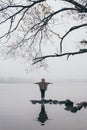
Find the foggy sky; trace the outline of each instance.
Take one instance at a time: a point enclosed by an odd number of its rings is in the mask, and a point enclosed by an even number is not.
[[[26,66],[24,63],[20,63],[17,61],[13,61],[9,60],[5,61],[0,61],[0,77],[13,77],[28,78],[30,80],[40,80],[42,78],[46,78],[48,80],[52,80],[52,81],[60,79],[87,79],[87,54],[81,54],[83,55],[71,56],[67,62],[67,57],[56,58],[52,58],[48,59],[48,68],[46,70],[42,69],[39,69],[41,68],[31,71],[30,70],[27,74],[26,70],[25,72]]]

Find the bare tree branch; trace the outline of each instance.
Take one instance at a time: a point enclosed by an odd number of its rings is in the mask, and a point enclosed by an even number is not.
[[[80,15],[84,15],[82,16],[86,18],[87,12],[87,2],[84,3],[76,0],[61,0],[59,1],[63,1],[64,5],[61,5],[61,8],[54,10],[52,10],[51,6],[47,3],[50,3],[46,0],[29,0],[21,1],[25,3],[24,4],[22,3],[20,4],[21,0],[17,5],[14,0],[5,0],[7,1],[1,0],[0,3],[0,14],[1,18],[0,21],[0,25],[1,29],[5,24],[8,24],[7,30],[3,33],[1,31],[0,36],[1,44],[3,43],[4,39],[7,39],[7,43],[6,45],[8,52],[7,50],[7,54],[15,54],[18,52],[19,52],[21,56],[21,51],[25,51],[23,53],[24,55],[28,55],[28,57],[32,57],[32,59],[35,58],[34,61],[34,65],[35,64],[41,61],[42,61],[47,58],[52,57],[59,57],[67,55],[67,60],[71,54],[72,55],[73,55],[85,53],[87,52],[86,48],[85,50],[81,50],[77,52],[65,53],[62,52],[63,44],[64,39],[73,31],[81,28],[82,27],[86,27],[87,25],[86,19],[83,24],[75,25],[71,26],[71,27],[64,35],[64,31],[63,33],[58,32],[58,30],[59,29],[55,29],[54,24],[55,22],[52,24],[52,20],[55,20],[57,16],[57,18],[56,22],[58,25],[58,21],[57,20],[62,20],[62,16],[64,16],[63,19],[66,17],[66,12],[71,12],[74,16],[74,13]],[[56,38],[61,41],[59,42],[58,43],[58,51],[60,48],[60,54],[51,55],[45,56],[43,56],[42,51],[42,46],[44,39],[47,43],[49,41],[50,43]],[[15,41],[14,38],[14,33],[15,35]],[[55,38],[51,37],[54,36],[55,36]],[[70,4],[65,4],[68,3]],[[37,58],[34,57],[39,57]],[[56,27],[57,28],[57,24]],[[17,35],[16,33],[17,31]]]
[[[65,1],[75,6],[75,8],[77,8],[79,12],[87,12],[87,8],[86,7],[87,3],[86,2],[85,6],[81,4],[74,0],[63,0],[61,1]]]
[[[9,8],[24,8],[22,9],[26,8],[30,8],[35,5],[41,2],[44,2],[46,0],[39,0],[35,1],[30,1],[32,2],[34,2],[30,5],[25,6],[27,5],[9,5],[5,7],[2,7],[0,10],[1,11],[5,10]]]
[[[9,35],[7,34],[9,34],[16,30],[18,27],[20,23],[25,15],[25,14],[30,8],[39,3],[44,1],[46,0],[36,0],[38,1],[33,1],[33,3],[29,5],[26,6],[22,5],[8,5],[8,6],[3,8],[3,7],[0,9],[1,13],[4,9],[5,10],[9,8],[18,8],[16,7],[21,8],[21,9],[16,12],[10,16],[9,16],[4,20],[0,22],[0,25],[8,21],[8,20],[12,21],[10,22],[10,26],[8,32],[7,32],[3,35],[0,37],[0,39],[4,38],[4,37]],[[14,17],[21,13],[22,11],[23,13],[16,26],[11,30],[12,26],[12,25],[14,22]]]
[[[67,59],[70,57],[68,56],[80,54],[87,53],[87,49],[80,49],[80,51],[76,52],[71,52],[59,54],[50,55],[34,58],[36,59],[32,59],[34,60],[33,65],[44,60],[45,59],[54,57],[58,57],[67,56]]]
[[[87,26],[87,23],[83,24],[71,27],[67,32],[68,33],[64,33],[66,34],[61,38],[60,45],[60,51],[62,54],[62,44],[65,37],[71,32],[77,29],[81,29],[79,28]]]

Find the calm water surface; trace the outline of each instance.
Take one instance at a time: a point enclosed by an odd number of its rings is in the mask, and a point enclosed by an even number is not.
[[[63,105],[56,104],[58,105],[50,104],[46,104],[41,106],[41,104],[35,104],[35,105],[30,102],[30,100],[40,100],[40,94],[39,89],[37,85],[29,84],[0,84],[0,130],[42,130],[40,129],[47,130],[87,130],[87,108],[85,109],[83,108],[75,113],[73,113],[64,109],[66,107]],[[57,83],[48,86],[48,90],[46,93],[46,99],[55,99],[59,101],[69,99],[74,102],[74,104],[85,101],[87,102],[87,83],[85,82],[74,82],[69,83],[65,82],[66,83]],[[39,117],[40,119],[41,111],[45,111],[45,115],[43,115],[45,119],[44,126],[39,120],[38,122]]]

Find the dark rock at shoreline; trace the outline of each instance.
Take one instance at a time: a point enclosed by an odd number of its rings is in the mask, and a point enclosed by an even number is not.
[[[53,100],[53,104],[58,104],[59,102],[57,100]]]
[[[65,106],[73,106],[73,102],[68,99],[65,101]]]
[[[59,104],[65,104],[65,106],[73,106],[73,102],[68,99],[64,101],[59,101]]]
[[[40,100],[32,100],[30,101],[34,104],[38,103],[41,104],[42,102],[46,104],[46,103],[51,104],[64,104],[66,106],[73,106],[73,102],[68,99],[64,101],[61,101],[49,99],[50,100],[42,100],[44,101]]]
[[[87,107],[87,102],[82,102],[77,104],[79,108],[80,105],[81,106],[85,108]]]
[[[81,110],[83,106],[82,105],[78,105],[77,108],[79,110]]]
[[[76,113],[78,110],[76,106],[71,108],[71,112]]]
[[[65,101],[59,101],[60,106],[61,104],[65,104]]]
[[[65,110],[70,111],[73,113],[76,113],[77,111],[78,110],[76,106],[74,107],[66,107]]]
[[[77,106],[74,106],[74,103],[68,99],[64,101],[52,100],[53,99],[45,100],[47,99],[43,100],[31,100],[32,104],[38,104],[36,103],[41,104],[56,104],[54,105],[61,104],[59,105],[64,104],[65,106],[65,110],[69,111],[73,113],[75,113],[80,110],[84,107],[85,109],[87,106],[87,102],[82,102],[75,105]]]
[[[56,104],[60,103],[56,100],[48,99],[50,100],[31,100],[32,104],[36,104],[37,103],[42,104],[40,103],[49,104]]]

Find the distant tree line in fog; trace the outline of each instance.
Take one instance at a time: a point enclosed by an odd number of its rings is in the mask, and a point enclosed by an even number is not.
[[[0,79],[0,83],[25,83],[30,81],[27,79],[22,78],[10,77],[6,78],[2,77]]]

